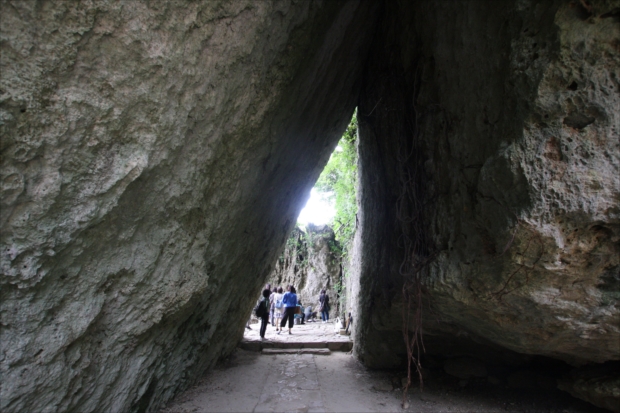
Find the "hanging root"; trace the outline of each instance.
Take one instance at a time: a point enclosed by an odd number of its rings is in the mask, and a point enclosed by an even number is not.
[[[423,172],[422,151],[418,142],[418,114],[414,107],[410,125],[411,139],[404,138],[400,147],[398,159],[400,196],[397,201],[396,210],[396,218],[401,232],[398,245],[403,249],[403,257],[399,270],[403,280],[403,289],[402,329],[407,355],[407,382],[404,386],[402,404],[403,408],[408,407],[407,397],[413,372],[417,373],[421,389],[423,389],[423,380],[422,367],[420,361],[421,353],[425,351],[423,339],[423,300],[424,296],[423,277],[423,270],[435,257],[426,235],[423,214],[424,209],[429,206],[424,204],[426,198],[424,191],[426,179]]]

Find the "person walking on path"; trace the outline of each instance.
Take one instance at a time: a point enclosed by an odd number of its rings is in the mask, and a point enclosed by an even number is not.
[[[282,301],[284,308],[284,314],[280,326],[280,330],[277,334],[281,333],[288,319],[289,329],[289,334],[292,334],[292,329],[294,322],[294,317],[297,306],[297,297],[295,288],[291,284],[287,288],[287,292],[283,296]]]
[[[272,293],[273,293],[270,282],[265,285],[265,290],[269,290],[270,295],[270,297]],[[267,310],[268,316],[269,318],[270,310],[270,298],[268,298],[267,305]]]
[[[329,297],[326,293],[326,289],[322,289],[319,298],[319,310],[321,313],[322,322],[325,323],[329,320],[329,312],[330,308],[329,303]]]
[[[269,299],[269,305],[270,321],[272,326],[276,326],[275,317],[275,303],[274,298],[277,293],[277,290],[274,286],[274,290],[271,293]]]
[[[257,312],[261,320],[260,334],[261,340],[265,338],[265,335],[268,322],[269,314],[268,305],[271,292],[269,289],[264,289],[261,298],[259,302],[259,308]]]
[[[280,327],[279,326],[280,321],[282,318],[282,311],[284,310],[282,301],[283,297],[282,291],[283,293],[283,291],[282,287],[278,287],[277,291],[278,292],[274,294],[274,314],[276,321],[276,331],[281,331]]]

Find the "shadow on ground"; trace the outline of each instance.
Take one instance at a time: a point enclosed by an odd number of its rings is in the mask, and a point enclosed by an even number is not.
[[[410,391],[407,399],[409,405],[406,410],[401,409],[402,393],[401,384],[404,373],[396,371],[373,371],[365,369],[352,355],[342,352],[333,352],[329,355],[295,354],[266,355],[238,349],[233,355],[204,376],[193,388],[177,396],[161,413],[246,412],[394,412],[402,411],[419,412],[539,412],[562,413],[602,413],[606,411],[574,398],[556,388],[517,389],[483,380],[460,380],[446,374],[440,369],[428,369],[423,393],[417,387]]]

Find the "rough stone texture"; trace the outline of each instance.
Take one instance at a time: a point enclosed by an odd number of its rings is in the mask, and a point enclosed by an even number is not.
[[[590,11],[579,2],[463,2],[387,2],[366,73],[358,114],[360,129],[360,221],[353,264],[359,281],[354,319],[356,352],[369,365],[377,368],[402,364],[404,349],[401,330],[402,282],[400,276],[402,223],[396,219],[395,205],[401,193],[399,157],[412,151],[406,166],[415,172],[422,198],[417,211],[424,219],[412,222],[420,228],[433,261],[423,272],[431,311],[425,312],[425,334],[450,342],[453,337],[494,344],[520,353],[544,355],[576,364],[620,359],[620,209],[620,139],[620,77],[618,1],[588,2]]]
[[[411,225],[418,230],[433,261],[425,270],[427,348],[457,356],[456,347],[470,346],[495,357],[517,358],[516,353],[541,355],[578,364],[620,359],[620,216],[620,110],[620,30],[617,0],[417,2],[298,1],[116,2],[103,0],[30,2],[17,0],[0,2],[1,262],[1,411],[152,411],[237,345],[250,309],[279,255],[304,200],[350,118],[360,90],[359,110],[360,198],[359,223],[352,260],[356,354],[370,367],[402,366],[402,232]],[[401,176],[404,167],[415,174],[416,195],[404,215],[413,221],[396,220],[395,205],[402,193]]]
[[[347,124],[355,105],[366,44],[373,30],[374,4],[354,1],[204,1],[127,1],[13,1],[1,2],[1,207],[1,411],[33,411],[152,411],[237,345],[248,313],[313,184]]]
[[[574,396],[580,398],[600,407],[608,409],[614,412],[620,412],[620,378],[617,371],[618,366],[613,364],[593,367],[588,367],[577,369],[571,372],[570,376],[560,381],[558,385],[559,388],[570,393]]]
[[[318,298],[321,290],[325,288],[330,299],[330,319],[339,316],[341,302],[339,293],[343,291],[342,284],[343,278],[340,258],[338,252],[338,247],[333,230],[328,225],[316,226],[309,224],[305,233],[298,228],[294,229],[289,238],[284,251],[277,261],[269,278],[272,287],[294,285],[297,291],[298,298],[304,306],[311,305],[314,311],[318,311]]]

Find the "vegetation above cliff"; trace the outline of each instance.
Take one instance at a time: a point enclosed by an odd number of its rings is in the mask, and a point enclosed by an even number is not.
[[[316,191],[321,192],[322,196],[334,204],[336,212],[332,225],[338,242],[346,249],[353,237],[356,225],[357,204],[356,199],[357,165],[357,150],[356,146],[357,134],[357,120],[355,111],[350,123],[318,180],[315,186]]]

